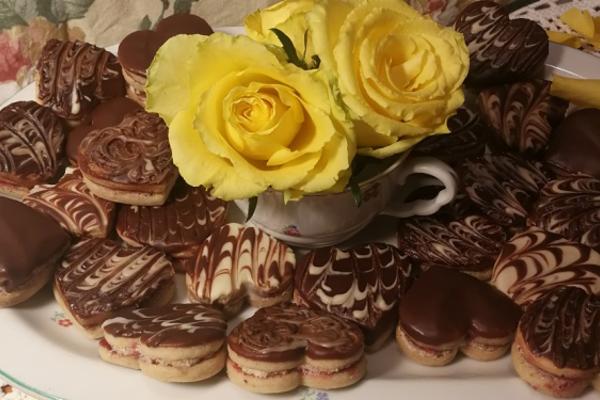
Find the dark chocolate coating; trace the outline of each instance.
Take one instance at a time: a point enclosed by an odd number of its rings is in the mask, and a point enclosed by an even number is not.
[[[509,83],[537,78],[543,71],[544,64],[549,52],[549,39],[543,28],[533,21],[522,18],[511,20],[505,10],[499,5],[492,1],[486,0],[473,3],[466,7],[458,17],[454,26],[457,31],[463,34],[470,53],[470,68],[466,83],[475,86],[480,86]]]
[[[113,54],[103,49],[82,41],[67,42],[51,39],[45,45],[37,65],[38,80],[37,84],[39,101],[50,108],[60,117],[70,120],[80,120],[100,101],[124,95],[125,91],[125,82],[121,71],[121,67]]]
[[[229,335],[227,339],[228,346],[238,354],[249,359],[270,362],[282,362],[302,359],[303,353],[314,359],[329,360],[340,360],[354,357],[364,351],[363,336],[360,329],[353,324],[331,314],[287,303],[259,309],[253,316],[236,326]]]
[[[399,221],[398,240],[400,250],[414,259],[425,265],[437,265],[467,272],[484,273],[491,273],[495,260],[507,238],[506,232],[501,226],[489,219],[479,215],[471,215],[451,221],[443,221],[429,217],[419,217]]]
[[[159,207],[123,206],[119,212],[116,229],[119,236],[129,243],[146,244],[171,254],[184,252],[193,254],[193,248],[199,246],[210,233],[224,224],[226,215],[226,202],[213,197],[202,187],[190,187],[183,180],[179,180],[171,192],[170,197],[164,205]]]
[[[0,181],[28,188],[56,177],[62,167],[63,161],[65,138],[64,128],[60,120],[49,108],[43,107],[32,101],[23,101],[10,104],[0,110]]]
[[[0,198],[0,289],[9,292],[14,291],[27,282],[39,267],[52,267],[46,264],[52,260],[58,262],[59,257],[67,250],[70,242],[69,235],[51,218],[21,203],[5,198]]]
[[[461,167],[461,173],[466,192],[469,197],[481,210],[487,216],[503,226],[524,226],[530,208],[536,200],[540,190],[549,180],[549,174],[541,163],[533,161],[528,161],[516,155],[507,153],[501,154],[487,155],[477,159],[465,161]]]
[[[138,338],[143,345],[154,348],[178,348],[204,345],[217,341],[224,341],[227,325],[222,313],[214,309],[198,304],[172,304],[159,307],[145,308],[117,313],[114,317],[104,322],[102,326],[104,332],[114,337],[129,338]]]
[[[133,32],[124,38],[120,44],[118,51],[118,55],[119,61],[125,69],[130,70],[145,75],[146,70],[150,65],[158,49],[170,38],[179,34],[198,34],[209,35],[213,33],[212,29],[205,20],[197,16],[189,14],[177,14],[166,18],[159,22],[154,31],[150,30],[139,31]]]
[[[404,296],[399,307],[399,324],[412,339],[425,345],[438,346],[459,343],[468,338],[502,339],[511,337],[515,332],[521,313],[520,308],[501,292],[489,285],[466,274],[442,267],[432,267],[422,274]]]
[[[413,269],[409,259],[392,246],[380,243],[359,246],[346,250],[331,247],[314,250],[305,256],[296,269],[295,278],[295,287],[303,302],[313,308],[329,312],[356,323],[363,328],[367,345],[378,339],[378,335],[394,324],[397,312],[397,303],[402,294],[406,292],[411,282]]]
[[[530,216],[531,221],[536,225],[546,230],[600,250],[600,180],[585,175],[576,175],[551,181],[543,188],[539,199]]]
[[[585,173],[600,178],[600,138],[599,130],[600,128],[600,110],[596,109],[582,109],[574,112],[568,116],[563,121],[554,132],[546,156],[546,160],[560,171],[565,171],[568,173]]]
[[[507,146],[516,151],[533,155],[540,153],[546,149],[553,130],[563,119],[569,103],[562,99],[550,95],[550,82],[541,80],[535,80],[490,88],[481,92],[479,96],[479,104],[482,117],[491,128],[497,139],[502,141]]]
[[[588,294],[579,287],[563,286],[553,290],[529,306],[522,317],[519,326],[519,330],[528,348],[535,356],[547,358],[558,368],[568,368],[586,371],[600,369],[600,297]]]
[[[116,97],[100,104],[91,112],[86,121],[69,132],[67,139],[66,152],[70,162],[73,165],[77,165],[77,156],[79,145],[88,133],[94,130],[117,125],[121,122],[126,115],[134,113],[143,109],[140,105],[129,98],[123,97]]]

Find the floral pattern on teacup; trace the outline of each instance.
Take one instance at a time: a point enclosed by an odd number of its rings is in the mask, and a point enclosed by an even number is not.
[[[66,328],[67,328],[73,325],[72,321],[68,318],[66,316],[63,312],[55,311],[53,316],[50,319],[55,322],[60,326]]]

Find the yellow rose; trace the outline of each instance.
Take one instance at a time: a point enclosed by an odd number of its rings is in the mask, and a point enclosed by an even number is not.
[[[253,197],[270,188],[285,192],[288,198],[303,194],[343,188],[355,150],[350,121],[338,118],[345,113],[333,112],[328,86],[320,71],[306,71],[282,61],[276,50],[243,36],[235,37],[220,33],[216,33],[208,37],[182,35],[170,39],[158,52],[148,72],[147,93],[147,109],[160,114],[169,125],[169,138],[175,163],[184,179],[193,186],[202,185],[211,189],[215,196],[226,200]]]

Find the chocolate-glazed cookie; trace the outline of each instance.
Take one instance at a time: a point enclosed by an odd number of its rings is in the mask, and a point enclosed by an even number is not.
[[[107,239],[82,239],[67,252],[54,278],[54,292],[56,300],[91,337],[96,338],[103,336],[100,326],[106,319],[113,317],[115,313],[126,309],[165,304],[170,301],[174,290],[174,271],[171,263],[162,252],[149,247],[136,248],[125,246],[121,243]]]
[[[197,249],[210,233],[224,224],[226,216],[226,202],[211,196],[203,187],[191,187],[181,179],[173,189],[167,202],[163,205],[158,207],[126,206],[121,207],[117,220],[117,232],[122,239],[129,244],[135,246],[148,245],[162,250],[177,260],[176,266],[178,270],[184,271],[183,265],[195,255]]]
[[[193,264],[187,271],[186,280],[190,301],[214,305],[223,309],[229,315],[238,314],[247,299],[252,306],[265,307],[291,299],[293,287],[293,272],[296,260],[292,249],[253,226],[243,226],[234,222],[223,226],[211,234],[198,249]]]
[[[60,120],[50,109],[43,107],[32,101],[23,101],[10,104],[0,111],[0,193],[9,197],[22,198],[30,188],[37,184],[47,182],[57,176],[63,164],[64,146],[66,138],[64,128]]]
[[[487,0],[475,2],[466,7],[458,17],[454,25],[455,30],[463,34],[470,53],[470,70],[466,81],[468,85],[481,86],[507,83],[532,79],[538,77],[543,71],[544,64],[549,51],[549,42],[548,37],[543,28],[533,21],[521,18],[511,20],[505,10],[495,2]]]
[[[213,376],[223,369],[226,360],[225,337],[227,324],[222,314],[216,310],[197,304],[173,304],[165,306],[132,310],[117,313],[115,317],[107,320],[102,325],[104,337],[99,344],[99,353],[103,360],[119,365],[141,370],[150,377],[169,382],[193,382],[203,380]]]
[[[413,277],[413,267],[409,259],[392,246],[380,243],[375,243],[354,247],[347,250],[332,247],[313,250],[304,257],[296,269],[294,299],[297,304],[305,304],[315,309],[325,310],[357,324],[363,329],[366,344],[371,352],[380,348],[391,334],[396,320],[397,304],[403,293],[408,289]]]
[[[11,306],[27,300],[43,287],[50,279],[61,257],[68,248],[70,243],[69,236],[57,223],[47,216],[16,201],[0,197],[0,307]]]
[[[519,376],[537,390],[555,397],[575,397],[580,395],[592,382],[600,371],[600,297],[588,294],[579,287],[561,286],[549,292],[529,306],[520,320],[517,336],[512,350],[514,366]]]
[[[120,66],[115,56],[109,52],[91,44],[79,41],[70,42],[51,39],[45,44],[36,67],[37,96],[40,103],[49,107],[59,116],[75,123],[80,121],[99,101],[125,95],[125,86]]]
[[[558,173],[566,175],[576,173],[582,173],[594,176],[600,179],[600,145],[600,135],[598,135],[598,127],[600,127],[600,110],[596,109],[582,109],[574,112],[567,116],[554,132],[546,156],[546,161],[554,167]]]
[[[549,180],[549,174],[541,163],[533,161],[529,161],[509,153],[503,154],[492,154],[479,158],[465,161],[462,165],[460,170],[467,195],[481,210],[484,214],[501,225],[514,228],[525,225],[528,211],[536,199],[540,190]]]
[[[171,151],[168,140],[168,128],[158,115],[141,111],[126,115],[118,125],[95,130],[87,135],[79,145],[78,162],[86,184],[94,194],[105,199],[125,204],[158,206],[164,204],[178,176],[177,168],[173,165]]]
[[[561,235],[571,240],[583,243],[600,251],[600,180],[589,176],[579,175],[574,175],[551,181],[543,188],[539,198],[530,215],[531,222],[547,231]]]
[[[502,293],[488,284],[463,273],[446,268],[434,266],[423,273],[404,296],[399,307],[399,322],[397,332],[397,340],[402,350],[414,360],[425,365],[438,366],[450,363],[460,350],[468,356],[483,361],[499,358],[507,351],[512,341],[521,312],[518,306]]]
[[[249,390],[261,393],[277,393],[292,390],[301,385],[324,389],[338,388],[350,385],[361,379],[366,371],[362,333],[357,326],[331,314],[291,304],[281,304],[258,310],[253,316],[241,323],[232,330],[227,339],[229,357],[227,367],[229,378],[235,383]]]
[[[567,285],[582,287],[586,292],[600,294],[600,254],[587,246],[573,242],[535,227],[528,230],[516,235],[508,242],[504,246],[495,264],[491,281],[494,286],[506,294],[521,306],[526,307],[538,298],[554,288]]]
[[[116,205],[109,201],[94,196],[84,182],[81,173],[74,169],[61,178],[57,184],[36,186],[23,200],[25,204],[52,217],[65,229],[76,236],[87,236],[105,238],[111,233],[116,212]]]
[[[419,217],[399,221],[398,236],[398,245],[401,251],[417,261],[425,268],[434,265],[441,266],[465,272],[483,280],[489,279],[495,260],[507,238],[506,232],[502,226],[485,217],[478,215],[470,215],[463,218],[447,221],[429,217]]]
[[[117,97],[103,102],[93,109],[93,110],[81,124],[70,131],[67,136],[66,151],[69,161],[73,165],[77,165],[77,156],[80,143],[91,131],[117,125],[121,122],[126,115],[142,110],[141,106],[132,100],[125,97]]]
[[[482,117],[495,133],[495,137],[512,149],[519,152],[534,155],[544,151],[548,144],[552,131],[563,119],[569,103],[562,99],[550,95],[550,82],[541,80],[534,80],[489,88],[479,93],[479,104]]]

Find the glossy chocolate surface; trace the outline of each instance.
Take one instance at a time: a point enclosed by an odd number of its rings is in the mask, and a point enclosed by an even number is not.
[[[270,362],[282,362],[301,359],[304,354],[314,359],[329,360],[339,360],[355,357],[363,352],[363,335],[358,327],[334,315],[291,304],[281,304],[258,310],[253,316],[236,326],[229,335],[227,341],[230,348],[238,354],[249,359]]]
[[[199,304],[170,304],[170,305],[119,312],[112,318],[103,322],[102,327],[105,333],[115,337],[128,338],[139,338],[142,345],[155,348],[159,347],[176,348],[206,345],[215,341],[224,340],[227,326],[224,316],[218,311]]]
[[[563,119],[569,103],[565,100],[550,95],[550,82],[541,80],[535,80],[490,88],[481,92],[479,96],[479,103],[482,117],[495,134],[496,138],[500,140],[507,146],[516,151],[531,154],[536,154],[545,150],[548,144],[553,130]]]
[[[554,132],[549,148],[546,154],[546,160],[560,170],[564,170],[568,173],[584,173],[600,178],[600,138],[599,130],[600,124],[600,110],[596,109],[582,109],[574,112],[567,117],[563,121]]]
[[[0,110],[0,182],[12,183],[20,186],[31,187],[36,184],[45,182],[55,177],[61,168],[64,153],[65,135],[64,128],[60,120],[49,108],[43,107],[32,101],[23,101],[10,104]]]
[[[549,51],[549,44],[548,37],[543,28],[533,21],[521,18],[511,20],[505,10],[499,5],[492,1],[478,1],[467,6],[457,18],[454,27],[457,31],[463,34],[470,53],[470,70],[466,82],[471,85],[477,86],[508,83],[536,78],[543,72],[543,67]]]
[[[509,338],[515,332],[521,313],[520,309],[506,296],[488,284],[466,274],[442,267],[432,267],[426,271],[415,282],[403,298],[399,307],[399,324],[413,340],[426,345],[437,346],[458,343],[467,338],[480,337],[488,339],[496,339]]]
[[[533,227],[528,230],[514,236],[503,248],[494,267],[492,279],[492,284],[511,298],[518,304],[526,306],[554,288],[567,285],[582,287],[586,292],[600,294],[600,254],[589,247],[581,244],[569,241],[559,236],[544,231],[538,228]]]
[[[600,297],[589,294],[577,287],[563,286],[551,291],[529,306],[522,317],[519,328],[528,348],[535,356],[547,358],[558,368],[569,368],[587,371],[600,369]]]
[[[41,267],[52,267],[47,265],[53,259],[57,264],[59,258],[68,248],[70,241],[69,235],[54,221],[49,217],[21,203],[8,199],[0,197],[0,289],[10,292],[25,284],[31,277],[35,270]]]
[[[87,43],[79,41],[70,42],[51,39],[45,45],[37,65],[37,84],[39,101],[50,108],[61,117],[70,120],[80,120],[100,101],[115,97],[125,95],[125,82],[117,58],[111,53],[103,49]]]

